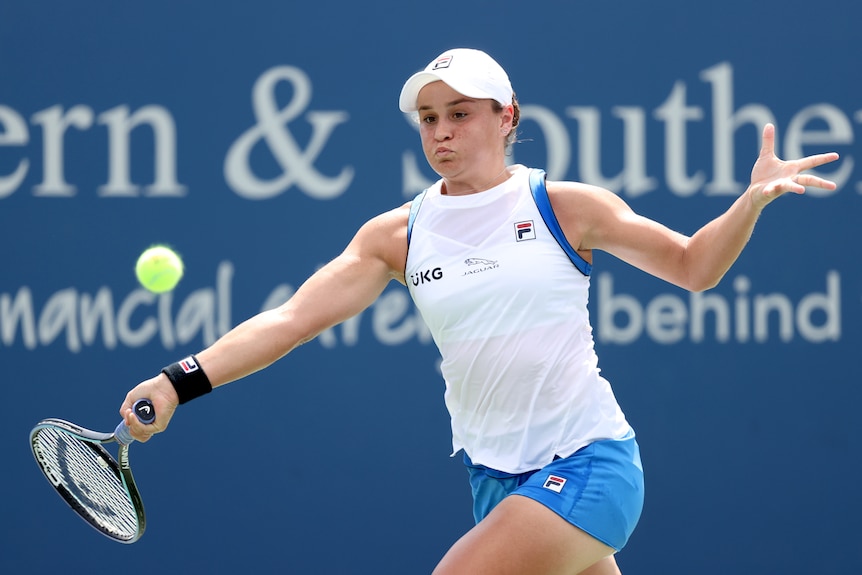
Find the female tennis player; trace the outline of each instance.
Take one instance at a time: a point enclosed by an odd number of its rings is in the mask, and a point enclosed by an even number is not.
[[[614,554],[625,545],[640,516],[644,496],[642,467],[635,437],[607,382],[599,373],[586,305],[593,250],[604,250],[646,272],[688,290],[699,291],[715,286],[744,249],[762,209],[784,193],[803,193],[807,185],[832,190],[835,183],[803,172],[839,158],[834,152],[785,162],[774,155],[774,127],[764,126],[761,152],[752,170],[750,185],[728,210],[688,237],[637,214],[612,192],[579,182],[546,182],[548,196],[571,253],[568,257],[537,210],[526,166],[506,166],[506,151],[514,141],[520,110],[506,72],[485,52],[458,48],[442,54],[404,83],[399,109],[417,115],[425,158],[441,178],[421,198],[372,218],[360,228],[343,253],[310,277],[286,304],[245,321],[208,348],[167,368],[129,391],[120,411],[136,439],[143,441],[166,427],[178,405],[268,366],[323,331],[355,315],[373,303],[392,279],[406,285],[440,350],[455,451],[462,451],[473,491],[476,525],[442,557],[435,574],[619,574]],[[151,398],[158,414],[157,423],[145,427],[132,416],[131,406],[138,398]]]

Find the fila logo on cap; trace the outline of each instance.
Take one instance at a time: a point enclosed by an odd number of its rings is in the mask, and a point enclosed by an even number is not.
[[[449,67],[451,63],[453,56],[451,55],[446,55],[437,59],[434,64],[431,70],[435,70]]]
[[[561,492],[567,480],[565,478],[554,475],[549,475],[544,484],[543,487],[557,493]]]

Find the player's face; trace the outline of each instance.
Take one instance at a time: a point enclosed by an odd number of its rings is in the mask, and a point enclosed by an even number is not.
[[[505,134],[511,127],[511,108],[506,108],[502,113],[495,111],[492,100],[479,100],[465,97],[440,80],[427,85],[420,91],[417,100],[421,140],[426,159],[434,170],[449,181],[481,179],[487,171],[499,170],[505,159]]]

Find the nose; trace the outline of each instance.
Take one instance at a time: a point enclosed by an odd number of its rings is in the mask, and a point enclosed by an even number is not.
[[[444,141],[452,138],[452,123],[444,119],[439,119],[436,123],[434,127],[434,136],[435,140],[440,141]]]

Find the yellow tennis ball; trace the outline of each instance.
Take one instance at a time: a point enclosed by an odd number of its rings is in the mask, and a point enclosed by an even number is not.
[[[182,277],[184,270],[183,262],[176,252],[166,246],[158,245],[145,250],[138,259],[135,268],[137,279],[144,288],[154,293],[163,293],[173,290]]]

